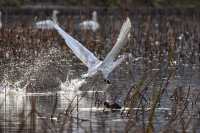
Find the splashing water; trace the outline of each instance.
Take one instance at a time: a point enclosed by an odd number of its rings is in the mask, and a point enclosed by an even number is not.
[[[65,82],[61,82],[60,86],[61,90],[60,92],[61,96],[61,99],[66,99],[63,101],[72,101],[76,96],[80,94],[79,88],[85,83],[86,83],[85,79],[77,79],[79,78],[69,80],[67,76],[67,78]]]
[[[19,80],[15,82],[11,82],[5,78],[4,79],[0,84],[0,93],[3,94],[14,94],[21,93],[19,94],[24,93],[25,93],[26,89],[27,86],[29,82],[28,82],[23,86],[21,86],[21,84],[23,81],[24,80]]]
[[[67,80],[64,82],[60,84],[61,90],[64,91],[78,91],[79,88],[85,83],[86,83],[85,79],[80,79],[78,78],[69,80],[67,77]]]

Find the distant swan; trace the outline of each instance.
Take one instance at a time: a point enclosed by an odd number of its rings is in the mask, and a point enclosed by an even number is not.
[[[83,22],[79,24],[80,28],[86,30],[92,30],[94,32],[100,28],[98,27],[100,27],[98,22],[97,21],[97,12],[95,11],[93,11],[92,16],[92,20],[88,20],[84,21]]]
[[[52,27],[47,24],[45,23],[47,22],[41,21],[40,21],[36,23],[36,27],[39,29],[53,29],[53,27]],[[52,15],[52,20],[56,23],[58,23],[57,14],[60,12],[57,10],[53,10]]]
[[[64,39],[66,43],[68,46],[79,59],[88,67],[88,71],[87,73],[82,75],[82,79],[83,78],[91,77],[100,72],[103,74],[104,79],[108,84],[109,82],[108,77],[109,73],[111,73],[127,56],[124,55],[115,61],[114,61],[117,56],[119,53],[122,47],[124,47],[126,43],[127,43],[131,28],[131,23],[129,18],[127,18],[125,22],[123,24],[119,35],[116,43],[112,49],[103,61],[101,61],[95,57],[93,53],[91,52],[86,48],[79,42],[72,37],[62,29],[59,26],[59,25],[54,22],[50,20],[42,21],[52,28],[55,28],[58,32]]]
[[[0,30],[2,27],[2,12],[0,10]]]

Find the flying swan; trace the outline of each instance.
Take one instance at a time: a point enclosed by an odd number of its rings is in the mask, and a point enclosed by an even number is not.
[[[125,45],[127,43],[131,28],[131,23],[129,18],[127,18],[125,22],[123,24],[118,37],[116,43],[112,49],[103,61],[100,60],[91,52],[78,41],[76,40],[63,30],[59,25],[54,22],[50,20],[46,20],[42,22],[48,24],[48,26],[56,29],[59,34],[63,37],[65,41],[68,46],[73,52],[88,68],[88,72],[80,76],[83,78],[91,77],[100,72],[103,74],[104,79],[107,83],[111,83],[110,82],[108,79],[108,75],[127,57],[126,55],[122,55],[119,59],[115,60],[117,57],[120,51]]]

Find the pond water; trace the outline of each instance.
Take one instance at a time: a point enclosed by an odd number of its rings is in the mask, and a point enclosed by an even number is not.
[[[144,16],[138,15],[130,16],[133,24],[132,35],[131,39],[121,53],[132,53],[133,57],[141,57],[141,60],[135,61],[132,58],[127,60],[114,70],[110,76],[111,81],[110,85],[105,83],[100,75],[87,79],[81,79],[80,75],[87,72],[86,68],[73,54],[70,50],[63,46],[64,42],[55,32],[35,30],[29,22],[25,27],[18,25],[10,31],[8,25],[5,29],[1,29],[1,59],[0,110],[0,132],[4,133],[17,132],[28,133],[53,132],[73,132],[77,133],[88,132],[100,133],[111,132],[144,132],[150,130],[149,126],[151,110],[159,88],[165,88],[155,108],[153,124],[151,129],[155,132],[164,131],[175,131],[179,132],[186,131],[191,132],[193,131],[200,132],[200,101],[199,97],[200,91],[200,40],[199,42],[200,35],[198,29],[200,29],[198,18],[181,15],[180,16],[174,15],[164,16],[153,14],[156,16],[148,15]],[[61,21],[61,23],[69,28],[69,32],[82,42],[100,58],[104,58],[111,48],[116,39],[122,23],[121,17],[107,16],[100,16],[99,20],[102,27],[96,34],[86,31],[79,32],[76,28],[71,28],[79,22],[76,15],[74,18],[67,17],[67,24]],[[133,105],[125,105],[132,100],[127,100],[127,95],[131,96],[137,88],[141,89],[141,95],[137,103]],[[112,111],[103,106],[104,101],[115,102],[122,106],[121,110]],[[12,26],[15,27],[13,23],[8,23]],[[169,77],[172,72],[173,76]],[[101,42],[105,42],[104,46]]]

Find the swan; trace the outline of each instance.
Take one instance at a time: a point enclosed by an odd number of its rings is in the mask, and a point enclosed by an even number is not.
[[[52,27],[45,23],[47,22],[44,21],[40,21],[36,23],[36,28],[41,29],[53,29],[53,27]],[[60,12],[57,10],[53,10],[52,15],[52,20],[56,23],[58,23],[57,16],[57,14]]]
[[[65,41],[68,46],[73,52],[83,63],[85,65],[88,67],[88,71],[86,74],[82,74],[81,77],[84,78],[91,77],[95,75],[100,72],[101,73],[103,74],[104,80],[105,81],[108,83],[110,83],[110,79],[109,81],[108,76],[119,64],[121,64],[124,59],[127,58],[127,55],[122,55],[119,59],[115,60],[120,51],[125,45],[128,41],[129,36],[130,34],[131,26],[131,22],[129,18],[127,17],[126,21],[123,24],[118,37],[116,43],[109,53],[108,54],[103,61],[100,60],[91,52],[78,41],[76,40],[62,29],[58,24],[50,20],[44,20],[43,23],[46,23],[49,27],[54,28],[56,29],[59,34],[63,37]]]
[[[2,27],[2,17],[1,19],[2,15],[2,12],[0,10],[0,30]]]
[[[98,27],[100,27],[98,22],[97,21],[97,12],[95,11],[93,11],[92,16],[92,20],[88,20],[84,21],[79,24],[80,28],[86,30],[92,30],[94,32],[100,28]]]

